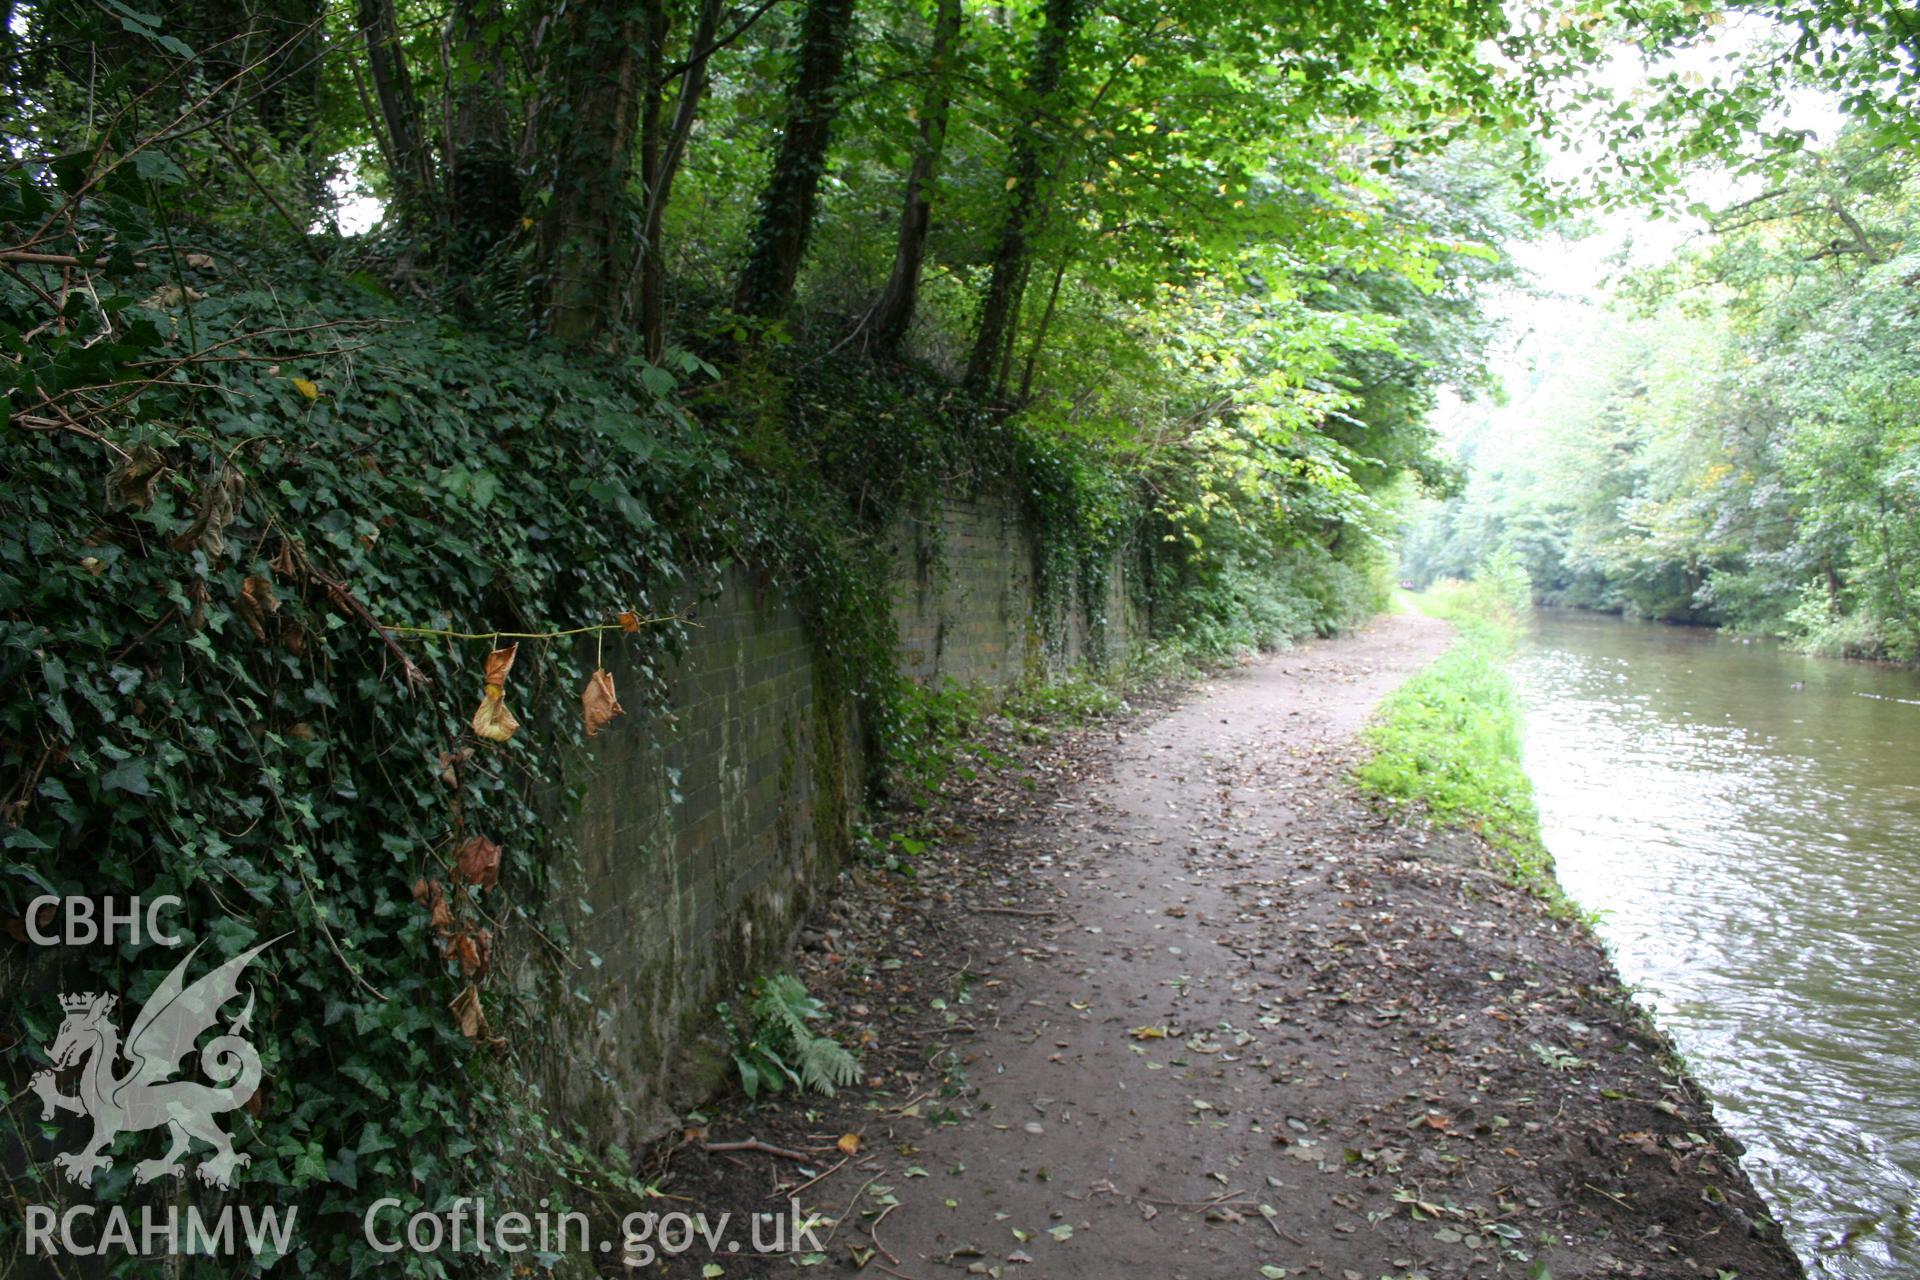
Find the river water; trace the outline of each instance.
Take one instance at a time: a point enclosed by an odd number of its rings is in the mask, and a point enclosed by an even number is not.
[[[1561,881],[1581,906],[1606,913],[1598,931],[1711,1095],[1724,1126],[1748,1148],[1747,1168],[1812,1274],[1870,1278],[1920,1275],[1920,783],[1920,673],[1810,657],[1699,631],[1542,610],[1514,668],[1527,710],[1526,758]]]

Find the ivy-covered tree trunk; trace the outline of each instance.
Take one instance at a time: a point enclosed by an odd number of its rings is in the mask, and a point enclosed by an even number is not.
[[[744,315],[770,319],[783,315],[789,305],[811,230],[839,95],[855,0],[809,0],[802,28],[798,69],[788,92],[787,122],[759,207],[759,214],[747,262],[736,287],[734,309]]]
[[[1070,42],[1084,16],[1084,0],[1046,0],[1043,25],[1036,38],[1033,64],[1026,83],[1027,110],[1012,147],[1009,180],[1012,202],[1002,228],[968,366],[966,383],[975,392],[985,392],[992,386],[1007,350],[1008,332],[1026,272],[1030,231],[1040,204],[1042,172],[1048,134],[1042,116],[1063,79]]]
[[[507,71],[500,32],[506,20],[499,0],[455,0],[448,26],[448,60],[451,76],[450,135],[445,142],[451,258],[463,265],[475,264],[492,245],[511,232],[522,211],[521,175],[514,156]]]
[[[928,62],[928,82],[919,114],[919,139],[907,178],[893,263],[888,280],[875,305],[873,324],[875,344],[883,352],[895,350],[902,343],[912,322],[931,219],[931,187],[943,150],[951,99],[952,65],[962,20],[960,0],[937,0],[938,10]]]
[[[554,124],[552,201],[543,231],[548,331],[565,342],[590,343],[620,320],[627,282],[627,243],[622,233],[633,152],[646,85],[647,33],[664,27],[663,0],[582,0],[569,14],[558,46],[564,87],[551,112]]]
[[[433,190],[433,169],[421,120],[421,113],[400,40],[393,0],[357,0],[357,21],[368,52],[368,69],[385,131],[395,202],[403,220],[419,221],[427,215]]]

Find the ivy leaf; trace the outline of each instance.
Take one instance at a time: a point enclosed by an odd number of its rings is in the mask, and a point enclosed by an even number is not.
[[[658,398],[665,398],[671,395],[677,387],[677,381],[671,372],[658,366],[648,365],[643,368],[640,375],[642,384],[648,392]]]
[[[124,791],[132,795],[144,797],[151,793],[144,760],[139,758],[129,758],[102,776],[100,780],[103,789]]]

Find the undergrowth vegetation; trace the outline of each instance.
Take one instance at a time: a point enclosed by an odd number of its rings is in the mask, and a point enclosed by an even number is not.
[[[744,1009],[725,1002],[717,1007],[740,1084],[750,1100],[763,1092],[778,1093],[789,1087],[798,1092],[810,1090],[829,1097],[858,1078],[859,1062],[855,1055],[815,1025],[828,1017],[826,1007],[791,973],[778,973],[758,978],[747,994]]]
[[[1441,825],[1471,829],[1509,859],[1513,876],[1556,906],[1564,905],[1541,834],[1530,781],[1522,764],[1522,712],[1506,665],[1521,623],[1529,586],[1509,559],[1488,564],[1476,580],[1439,582],[1414,601],[1422,611],[1451,622],[1459,633],[1452,648],[1386,698],[1363,738],[1370,754],[1354,773],[1363,788],[1386,799],[1413,807]]]

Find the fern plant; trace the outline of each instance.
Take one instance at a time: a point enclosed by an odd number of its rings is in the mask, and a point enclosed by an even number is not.
[[[816,1032],[811,1025],[826,1017],[825,1006],[792,974],[781,973],[758,978],[752,988],[744,1022],[729,1003],[718,1007],[744,1091],[753,1099],[762,1089],[775,1094],[790,1085],[799,1092],[810,1089],[827,1096],[858,1079],[859,1063],[857,1057],[830,1036]]]

